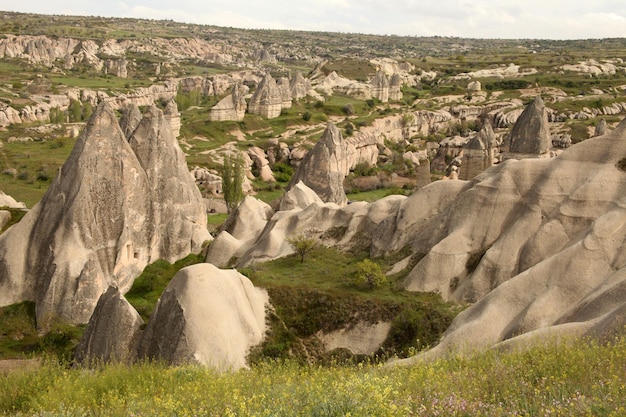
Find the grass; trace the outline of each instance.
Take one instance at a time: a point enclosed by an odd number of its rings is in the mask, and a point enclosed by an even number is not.
[[[39,334],[36,328],[35,309],[35,303],[28,301],[0,308],[0,358],[6,359],[19,358],[27,358],[33,356],[50,356],[67,363],[73,356],[73,352],[82,336],[83,326],[73,326],[58,322],[47,334]]]
[[[32,207],[44,195],[52,180],[69,155],[77,139],[63,138],[36,142],[23,142],[5,143],[4,147],[0,149],[0,173],[10,168],[17,170],[17,176],[0,174],[0,189],[18,201],[24,202],[28,207]]]
[[[626,414],[626,366],[626,339],[620,338],[609,344],[585,342],[571,344],[541,343],[529,350],[508,353],[486,352],[470,357],[453,357],[404,368],[362,364],[351,366],[303,366],[292,361],[269,361],[235,373],[221,374],[195,366],[168,367],[158,364],[144,364],[107,366],[87,372],[79,369],[68,369],[50,360],[38,369],[13,372],[0,378],[0,414],[16,416],[38,415],[75,416],[91,415],[108,416],[165,415],[190,416],[462,416],[617,416]]]
[[[278,319],[272,323],[268,338],[251,359],[257,361],[267,357],[293,357],[303,359],[325,361],[334,356],[319,351],[314,347],[316,333],[320,331],[329,332],[350,326],[362,321],[372,324],[382,320],[392,322],[392,329],[387,340],[374,357],[383,358],[391,354],[405,356],[410,352],[435,343],[456,314],[460,311],[460,307],[445,303],[438,295],[429,293],[408,293],[399,289],[402,274],[390,277],[382,286],[372,289],[359,281],[359,264],[367,257],[366,253],[346,253],[318,244],[313,250],[306,254],[303,263],[297,254],[239,270],[247,275],[256,286],[267,288]],[[388,267],[383,261],[378,260],[384,270]],[[349,360],[356,359],[348,355]]]

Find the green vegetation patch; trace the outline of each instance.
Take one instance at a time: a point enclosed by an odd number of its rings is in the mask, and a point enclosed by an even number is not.
[[[600,416],[623,415],[626,405],[623,386],[626,379],[626,340],[622,337],[609,344],[601,344],[585,341],[566,343],[543,341],[527,350],[509,352],[489,351],[473,355],[456,356],[406,367],[387,367],[371,364],[320,366],[303,366],[292,361],[269,361],[238,372],[219,374],[212,370],[194,366],[167,367],[161,364],[112,365],[87,372],[81,369],[68,369],[49,361],[38,369],[13,372],[0,378],[0,414],[8,415],[121,416],[135,415],[278,416],[460,416]]]
[[[28,301],[11,305],[0,308],[0,359],[24,358],[35,355],[42,355],[54,357],[64,363],[69,363],[73,357],[73,353],[79,342],[84,330],[84,326],[75,326],[63,323],[56,323],[47,333],[40,335],[36,329],[35,303]]]
[[[297,254],[240,270],[257,286],[266,288],[270,296],[270,301],[275,310],[267,340],[250,358],[255,362],[267,357],[282,358],[292,357],[300,360],[324,360],[328,357],[320,348],[315,335],[319,331],[330,332],[352,326],[360,322],[374,324],[380,321],[388,321],[392,323],[391,333],[380,351],[374,355],[382,360],[392,354],[403,356],[435,343],[461,308],[444,302],[438,295],[430,293],[409,293],[400,289],[398,284],[403,276],[393,276],[376,286],[365,284],[360,278],[363,262],[367,258],[365,253],[349,254],[319,245],[306,255],[303,263]],[[383,270],[388,266],[381,261],[377,261]]]

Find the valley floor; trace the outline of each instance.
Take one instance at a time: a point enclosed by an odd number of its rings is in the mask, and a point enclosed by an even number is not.
[[[30,368],[10,373],[0,378],[0,411],[3,415],[106,416],[170,415],[183,416],[557,416],[626,416],[626,339],[622,338],[601,346],[595,342],[547,343],[522,351],[505,353],[492,351],[469,357],[457,357],[409,367],[370,365],[303,366],[294,362],[268,362],[237,373],[217,374],[204,368],[188,366],[170,367],[158,365],[110,366],[94,371],[72,369],[50,362],[37,369]]]

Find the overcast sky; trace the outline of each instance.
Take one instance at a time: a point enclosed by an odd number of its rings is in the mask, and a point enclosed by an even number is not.
[[[111,17],[129,17],[155,19],[171,19],[182,22],[249,28],[262,28],[420,36],[452,36],[478,38],[517,38],[572,39],[626,37],[626,0],[620,0],[383,0],[207,0],[0,0],[0,10],[52,14],[91,15]]]

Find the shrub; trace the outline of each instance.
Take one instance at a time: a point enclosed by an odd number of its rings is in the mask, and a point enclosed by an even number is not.
[[[365,259],[358,263],[357,268],[357,282],[361,284],[365,284],[370,290],[377,288],[383,285],[388,282],[388,280],[380,265],[373,261],[369,259]]]
[[[317,239],[311,237],[309,233],[302,232],[291,238],[287,238],[287,242],[292,246],[295,251],[300,257],[302,264],[304,261],[305,255],[312,251],[316,247],[317,243]]]

